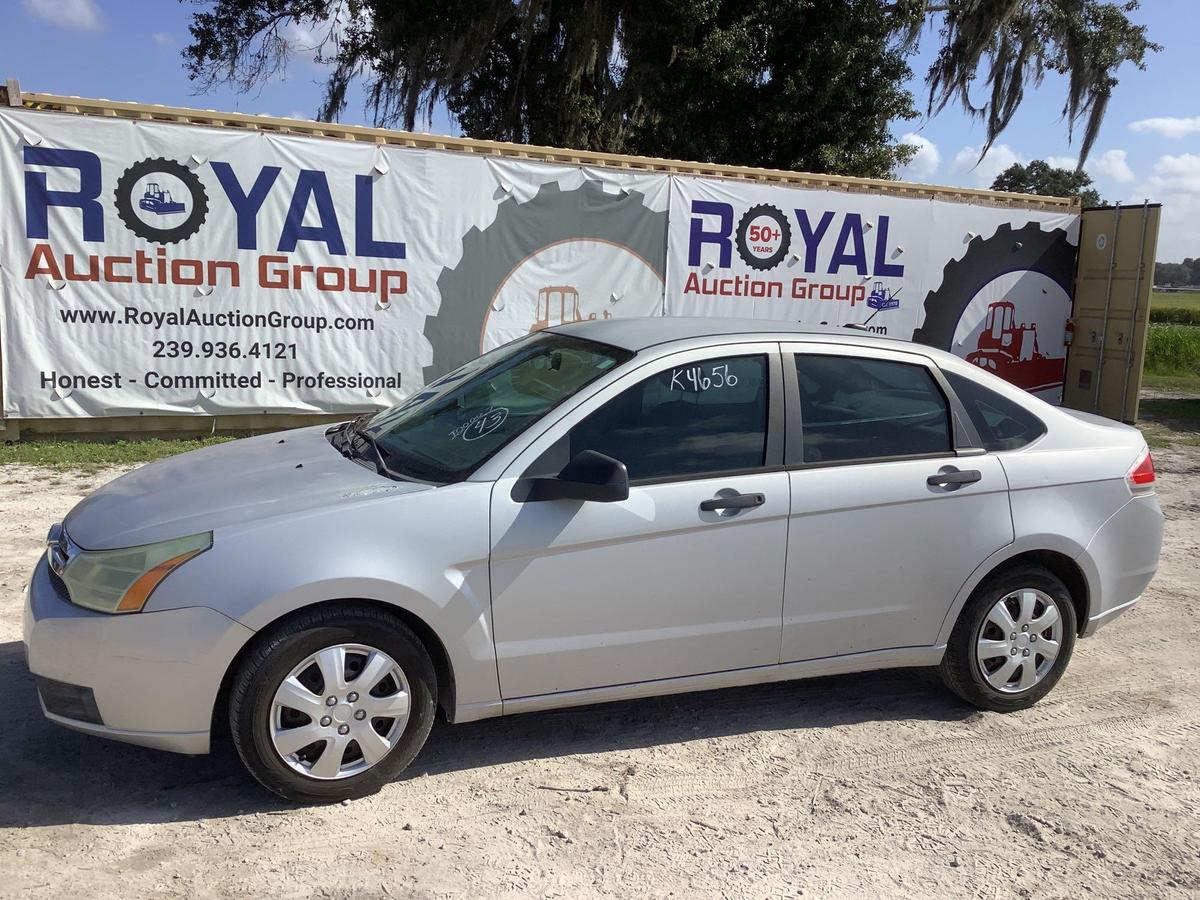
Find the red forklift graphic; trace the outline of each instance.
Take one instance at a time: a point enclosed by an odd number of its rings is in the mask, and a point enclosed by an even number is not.
[[[967,361],[983,368],[1026,390],[1042,390],[1062,385],[1065,377],[1065,358],[1046,357],[1040,350],[1035,324],[1015,324],[1015,306],[1011,301],[993,301],[989,306],[985,327],[979,336],[975,350],[966,356]]]
[[[530,329],[530,333],[542,330],[551,326],[583,321],[579,306],[579,292],[574,286],[545,286],[538,291],[536,319]],[[557,321],[550,322],[556,307]],[[596,313],[587,316],[590,321],[596,319]],[[610,315],[606,309],[604,317],[609,319]]]

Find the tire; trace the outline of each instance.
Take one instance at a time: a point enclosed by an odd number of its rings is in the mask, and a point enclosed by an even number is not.
[[[398,618],[368,605],[322,608],[303,613],[258,637],[239,667],[230,686],[229,721],[235,749],[249,772],[267,789],[290,801],[309,804],[360,798],[375,793],[407,767],[425,743],[435,718],[437,691],[435,668],[421,640]],[[314,661],[302,671],[295,670],[323,650],[343,647],[345,685],[330,689],[322,673],[327,670]],[[277,692],[290,676],[312,692],[312,715],[279,706]],[[372,659],[387,672],[377,684],[383,699],[365,694],[354,705],[348,702],[359,677],[367,677],[366,662]],[[284,728],[305,728],[304,737],[320,729],[317,740],[285,758],[276,746],[275,739],[296,741]],[[369,726],[384,737],[382,743],[371,742],[382,757],[370,764],[353,736]],[[345,774],[316,778],[306,771],[331,752]],[[404,693],[408,694],[407,716],[376,718],[377,704],[393,702]],[[341,699],[327,710],[319,705],[332,695]],[[347,728],[347,736],[335,737],[339,728]],[[323,660],[339,658],[336,652]],[[390,740],[390,749],[380,750]]]
[[[1037,272],[1053,280],[1070,297],[1073,293],[1076,248],[1069,242],[1064,229],[1043,230],[1038,222],[1031,222],[1017,229],[1007,223],[1000,225],[992,237],[975,236],[970,242],[967,251],[961,259],[949,261],[944,268],[942,282],[936,290],[928,293],[924,302],[924,319],[911,338],[914,342],[949,351],[953,346],[955,331],[964,313],[984,286],[1002,274],[1015,271]]]
[[[133,234],[148,241],[162,244],[177,243],[190,237],[197,232],[206,219],[208,212],[208,199],[206,191],[198,176],[182,164],[174,160],[159,157],[144,159],[129,167],[118,179],[114,192],[114,202],[118,217]],[[142,220],[133,209],[132,191],[139,179],[154,173],[168,174],[180,180],[188,190],[191,203],[191,211],[186,219],[177,226],[159,229]]]
[[[426,385],[479,355],[490,302],[505,280],[525,259],[552,244],[573,240],[600,240],[623,248],[644,260],[661,278],[665,276],[667,213],[648,209],[643,194],[633,189],[619,195],[606,193],[602,185],[589,179],[576,189],[564,191],[555,181],[542,185],[535,196],[522,203],[511,197],[498,205],[495,220],[484,228],[471,228],[462,239],[462,254],[455,268],[444,268],[438,279],[439,313],[426,319],[424,334],[432,349],[432,362],[423,370]]]
[[[1070,593],[1059,578],[1042,566],[1022,564],[1004,570],[989,577],[974,592],[959,615],[939,669],[940,677],[951,691],[978,708],[998,712],[1010,712],[1030,708],[1049,692],[1063,674],[1073,652],[1077,630],[1077,617]],[[1046,609],[1052,603],[1057,614],[1057,653],[1051,661],[1038,653],[1053,644],[1054,625],[1038,630],[1038,624],[1048,621],[1037,615],[1037,611]],[[1017,635],[1015,640],[1004,634],[991,614],[1001,600],[1018,593],[1022,596],[1007,601],[1006,606],[1014,620],[1008,635]],[[1022,629],[1019,616],[1012,615],[1012,609],[1022,610],[1022,601],[1026,595],[1033,595],[1035,616],[1032,631]],[[1030,686],[1022,688],[1020,679],[1031,663],[1036,681]],[[1002,690],[995,683],[1005,681],[1005,666],[1018,667]],[[980,656],[989,651],[993,654],[981,660]]]

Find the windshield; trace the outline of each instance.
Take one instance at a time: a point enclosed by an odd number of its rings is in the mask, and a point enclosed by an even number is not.
[[[633,353],[592,341],[541,331],[498,348],[470,362],[421,390],[400,406],[381,412],[364,425],[362,430],[375,440],[390,469],[428,481],[447,482],[463,479],[537,419],[607,371],[630,358]]]

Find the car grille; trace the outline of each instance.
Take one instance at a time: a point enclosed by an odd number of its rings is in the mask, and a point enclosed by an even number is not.
[[[56,593],[64,600],[70,603],[70,595],[62,574],[65,567],[80,552],[80,548],[70,539],[65,529],[57,525],[51,532],[47,540],[47,557],[50,579]]]

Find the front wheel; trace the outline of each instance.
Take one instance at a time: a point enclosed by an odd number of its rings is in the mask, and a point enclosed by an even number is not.
[[[1005,712],[1027,709],[1047,694],[1061,677],[1072,654],[1076,636],[1076,614],[1070,593],[1060,579],[1043,567],[1032,565],[1016,566],[986,580],[969,598],[952,632],[939,672],[947,687],[969,703],[986,710]]]
[[[230,725],[237,752],[252,775],[265,787],[288,800],[305,803],[334,802],[372,794],[406,768],[424,744],[434,720],[437,691],[435,669],[422,643],[399,619],[369,606],[320,609],[302,614],[261,637],[237,670],[230,693]]]

